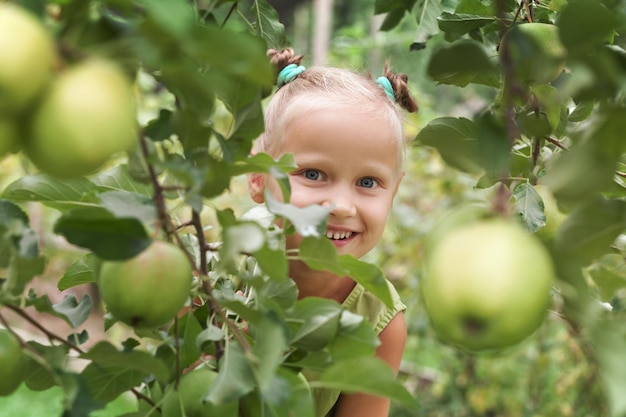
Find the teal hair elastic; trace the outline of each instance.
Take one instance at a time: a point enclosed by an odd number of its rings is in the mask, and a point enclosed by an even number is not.
[[[395,102],[395,95],[391,83],[388,78],[384,76],[381,76],[376,79],[377,83],[382,87],[386,94],[391,100]]]
[[[303,66],[295,64],[289,64],[280,71],[277,78],[277,84],[279,88],[288,83],[292,81],[299,75],[307,69]]]

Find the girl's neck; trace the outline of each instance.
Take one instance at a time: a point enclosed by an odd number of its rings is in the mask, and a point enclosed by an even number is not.
[[[354,288],[356,284],[354,280],[347,276],[341,277],[326,271],[319,271],[313,270],[300,261],[291,261],[289,267],[291,277],[297,285],[299,292],[298,298],[313,297],[319,297],[334,300],[341,304],[345,300]]]

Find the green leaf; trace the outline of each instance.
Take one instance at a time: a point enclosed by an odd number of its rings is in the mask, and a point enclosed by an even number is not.
[[[441,156],[444,161],[452,167],[461,171],[477,175],[482,173],[477,147],[477,128],[473,121],[466,118],[442,117],[431,120],[425,127],[421,129],[416,138],[416,141],[424,145],[434,147]]]
[[[288,260],[285,251],[281,249],[273,250],[266,245],[254,252],[254,256],[257,261],[259,266],[264,273],[272,279],[281,280],[288,278]]]
[[[334,361],[339,361],[364,356],[373,356],[376,348],[380,343],[378,336],[370,324],[365,320],[363,316],[345,310],[341,313],[339,330],[336,337],[328,344],[328,349]]]
[[[609,303],[613,298],[618,290],[626,287],[626,263],[624,257],[618,254],[609,254],[603,256],[589,268],[588,273],[596,284],[599,290],[601,299]]]
[[[581,132],[576,132],[572,135],[577,144],[570,151],[561,153],[558,158],[549,168],[542,182],[551,189],[558,200],[563,202],[576,203],[589,198],[600,192],[608,190],[613,184],[613,180],[618,163],[626,143],[623,139],[623,133],[626,129],[626,108],[616,106],[607,108],[597,117]]]
[[[325,232],[328,215],[333,208],[326,208],[316,204],[305,207],[298,207],[288,203],[282,203],[273,198],[269,192],[265,192],[265,197],[266,203],[270,212],[288,219],[295,227],[297,233],[304,237],[314,236],[315,237],[323,236]]]
[[[63,214],[54,225],[54,232],[63,235],[70,243],[90,250],[103,259],[112,260],[120,260],[127,259],[136,255],[149,246],[152,240],[148,235],[144,227],[137,219],[129,218],[116,218],[107,210],[94,208],[90,209],[75,209]]]
[[[513,194],[516,210],[520,217],[524,225],[529,232],[533,233],[546,225],[546,217],[544,211],[544,205],[541,197],[531,184],[527,183],[522,183],[515,187]]]
[[[101,341],[85,353],[81,354],[80,358],[92,361],[82,373],[86,379],[96,397],[108,400],[114,399],[123,392],[140,384],[142,379],[148,376],[153,376],[162,383],[168,381],[170,377],[170,372],[164,363],[147,352],[141,351],[120,351],[108,341]]]
[[[253,390],[255,385],[255,378],[254,378],[251,364],[245,355],[240,345],[233,341],[230,341],[226,343],[224,356],[220,365],[220,371],[216,379],[212,385],[205,399],[216,404],[235,401]]]
[[[473,30],[483,27],[496,21],[496,17],[494,16],[477,15],[469,14],[454,14],[443,12],[438,20],[439,27],[442,31],[454,36],[459,37]]]
[[[339,265],[345,269],[345,273],[355,281],[363,286],[367,290],[379,298],[389,307],[393,306],[393,301],[390,289],[388,284],[381,269],[377,266],[360,260],[351,255],[346,254],[338,257]]]
[[[393,12],[397,10],[410,11],[413,7],[417,0],[376,0],[374,14],[379,14]]]
[[[153,199],[145,195],[127,191],[119,190],[114,190],[99,194],[100,204],[117,218],[133,218],[138,220],[143,223],[149,224],[155,222],[157,215],[155,205]]]
[[[286,38],[284,25],[280,22],[278,12],[265,0],[255,0],[252,9],[252,13],[255,17],[254,26],[258,35],[265,40],[268,48],[280,49],[286,46],[287,42]]]
[[[173,120],[173,111],[165,109],[160,109],[158,117],[148,122],[144,129],[145,136],[156,142],[162,141],[170,138],[174,134],[174,130],[172,122]]]
[[[258,384],[263,395],[270,389],[272,380],[277,370],[282,362],[283,355],[287,347],[288,335],[288,330],[282,320],[278,317],[277,313],[269,311],[265,314],[260,322],[256,324],[254,328],[255,334],[255,343],[253,347],[253,352],[259,360],[256,373]]]
[[[109,170],[102,172],[91,178],[91,181],[95,184],[104,189],[108,189],[125,191],[147,196],[152,196],[154,191],[151,185],[145,184],[134,180],[129,171],[129,166],[125,164],[121,164]]]
[[[461,40],[448,45],[442,44],[434,51],[428,64],[427,72],[432,79],[442,84],[450,84],[463,87],[470,83],[483,78],[487,75],[491,75],[496,76],[495,67],[488,57],[482,46],[477,42],[469,40]]]
[[[219,254],[221,262],[228,268],[234,266],[239,256],[243,254],[251,254],[262,249],[266,241],[265,232],[261,226],[255,222],[241,222],[234,225],[227,226],[223,224],[223,242],[220,248]]]
[[[613,323],[602,321],[593,326],[590,341],[594,348],[595,352],[595,357],[599,365],[600,376],[607,394],[610,414],[610,417],[620,417],[626,414],[626,398],[623,394],[626,390],[626,361],[623,360],[623,354],[626,350],[626,339],[623,335],[622,328]]]
[[[593,52],[600,46],[612,39],[613,35],[619,24],[618,15],[605,7],[601,1],[593,0],[576,0],[568,2],[558,15],[556,23],[560,28],[560,35],[563,45],[574,55],[582,55]]]
[[[93,253],[88,253],[73,263],[66,271],[61,279],[57,282],[57,288],[59,291],[63,291],[72,287],[84,284],[93,283],[96,281],[96,272],[100,261]]]
[[[76,178],[61,181],[45,174],[36,174],[23,177],[15,181],[7,186],[1,196],[16,202],[38,201],[45,205],[61,210],[72,208],[97,205],[92,202],[85,201],[85,196],[91,193],[98,191],[98,187],[92,182],[84,178]]]
[[[605,199],[599,197],[585,203],[570,213],[558,231],[555,242],[555,247],[565,258],[569,257],[577,260],[583,265],[587,265],[593,260],[608,252],[611,245],[626,227],[626,201]]]
[[[290,328],[293,335],[290,340],[290,344],[300,349],[307,351],[315,351],[323,348],[336,337],[338,331],[342,309],[341,305],[334,301],[316,297],[306,297],[297,301],[291,309],[286,314],[286,320]]]
[[[393,370],[382,360],[376,357],[360,357],[339,362],[325,370],[322,374],[319,381],[311,382],[311,387],[322,387],[340,390],[341,392],[354,393],[363,393],[382,396],[390,398],[413,410],[417,409],[418,406],[416,401],[413,397],[401,383],[397,381]]]
[[[296,167],[296,165],[292,154],[286,154],[282,156],[278,160],[274,160],[271,156],[265,153],[257,153],[241,161],[235,162],[232,171],[234,176],[250,173],[269,173],[271,168],[274,168],[286,173],[293,171]]]
[[[318,270],[325,270],[333,273],[339,276],[347,275],[348,271],[339,263],[336,249],[330,240],[324,237],[320,238],[310,237],[305,237],[301,243],[299,249],[299,259],[306,263],[311,268]]]
[[[191,313],[187,313],[178,319],[176,330],[178,331],[179,347],[178,353],[179,355],[180,367],[184,369],[191,365],[193,363],[200,357],[202,352],[197,343],[197,339],[202,331],[202,327],[195,316]],[[174,331],[174,326],[172,326],[170,330]]]
[[[60,318],[67,322],[72,328],[76,328],[85,322],[92,310],[93,304],[89,295],[86,293],[78,303],[75,294],[66,294],[62,300],[56,304],[52,304],[47,295],[38,297],[31,291],[27,299],[27,304],[34,307],[39,312],[50,314]]]

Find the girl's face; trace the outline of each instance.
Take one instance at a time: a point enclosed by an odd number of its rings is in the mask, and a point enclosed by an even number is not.
[[[403,175],[397,141],[388,124],[370,115],[338,111],[318,111],[296,119],[290,123],[282,133],[282,139],[274,157],[289,153],[293,153],[298,168],[290,173],[291,195],[290,203],[300,207],[316,204],[333,208],[329,216],[326,237],[332,240],[339,254],[350,254],[358,258],[370,251],[381,238],[392,203]],[[262,203],[263,190],[266,186],[275,198],[282,199],[280,189],[275,181],[266,176],[264,180],[257,177],[258,181],[266,181],[258,187],[251,186],[253,199]],[[288,235],[287,240],[287,249],[297,248],[302,240],[300,235]]]

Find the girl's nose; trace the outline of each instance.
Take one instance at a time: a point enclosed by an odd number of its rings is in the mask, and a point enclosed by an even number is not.
[[[339,187],[331,193],[322,205],[326,207],[332,207],[331,215],[337,217],[351,217],[355,215],[357,211],[355,202],[351,192],[343,187]]]

